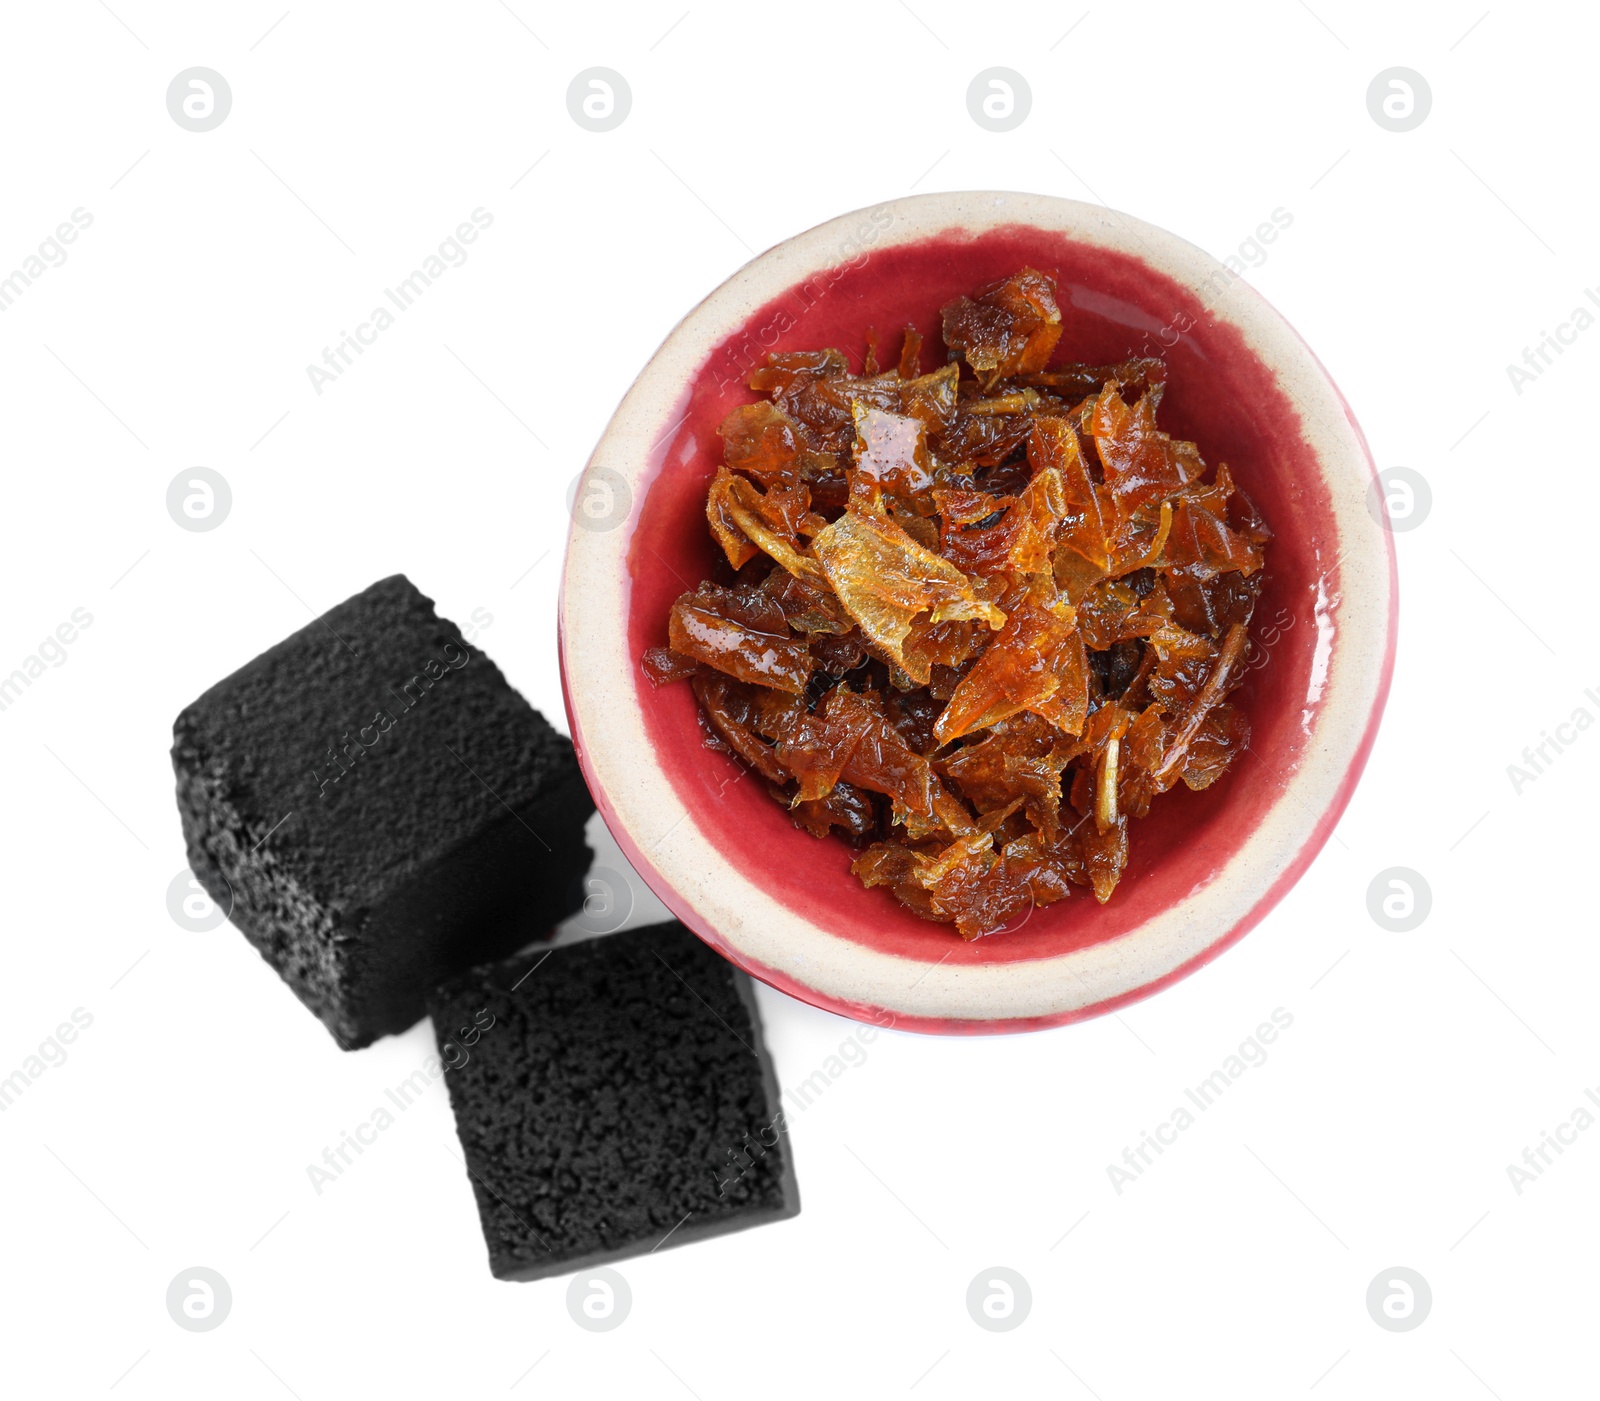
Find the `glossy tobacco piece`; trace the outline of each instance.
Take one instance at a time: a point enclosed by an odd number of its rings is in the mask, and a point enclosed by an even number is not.
[[[669,639],[672,652],[738,679],[798,695],[804,692],[813,664],[804,642],[791,636],[780,608],[769,602],[765,608],[736,591],[704,583],[694,593],[682,596],[673,606],[669,620]]]
[[[1044,369],[1063,331],[1053,283],[1042,272],[1026,267],[1006,280],[979,291],[972,299],[959,298],[942,309],[943,336],[948,347],[962,356],[987,389],[1001,378]]]
[[[812,550],[839,602],[869,640],[883,649],[898,667],[923,685],[930,681],[931,669],[904,655],[903,644],[916,617],[926,611],[932,624],[970,619],[981,620],[996,630],[1005,624],[1004,612],[975,595],[973,581],[951,562],[916,542],[904,529],[884,514],[852,507],[813,539]]]
[[[1271,532],[1223,464],[1210,473],[1197,447],[1157,427],[1167,366],[1148,357],[1106,366],[1049,363],[1065,328],[1049,275],[1029,267],[942,308],[947,363],[922,374],[922,339],[912,327],[888,370],[870,333],[860,375],[838,348],[772,354],[748,382],[766,398],[736,408],[721,426],[724,460],[707,486],[706,517],[723,572],[677,599],[667,620],[667,644],[648,649],[641,663],[655,685],[688,679],[697,697],[705,743],[751,769],[804,832],[853,844],[857,878],[968,939],[1000,931],[1079,886],[1108,901],[1128,867],[1131,825],[1178,782],[1199,791],[1221,779],[1250,738],[1247,717],[1229,698],[1247,673],[1248,626],[1262,582]]]

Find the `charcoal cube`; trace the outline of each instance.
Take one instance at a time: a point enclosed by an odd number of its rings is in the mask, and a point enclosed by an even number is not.
[[[528,954],[460,976],[429,1000],[447,1085],[494,1276],[529,1281],[798,1215],[799,1200],[785,1124],[750,980],[680,924],[670,922]]]
[[[577,881],[591,858],[582,830],[593,808],[571,746],[404,576],[395,574],[336,607],[205,692],[175,721],[173,759],[190,866],[204,888],[342,1046],[350,1050],[412,1025],[423,1015],[429,991],[452,975],[542,938],[582,901]]]

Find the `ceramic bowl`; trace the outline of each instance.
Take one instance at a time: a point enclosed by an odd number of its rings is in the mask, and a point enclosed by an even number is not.
[[[579,486],[561,586],[561,660],[571,732],[598,807],[637,872],[684,923],[749,974],[808,1002],[854,1018],[934,1033],[1008,1032],[1047,1027],[1115,1009],[1195,971],[1257,924],[1309,866],[1345,807],[1372,745],[1391,677],[1396,627],[1396,569],[1369,453],[1349,407],[1311,351],[1267,303],[1225,266],[1173,234],[1103,207],[1025,193],[971,192],[910,197],[847,215],[790,238],[744,266],[684,317],[641,372],[599,441]],[[721,457],[717,426],[733,406],[756,398],[744,385],[749,369],[771,352],[838,346],[859,363],[865,328],[875,326],[892,361],[903,325],[915,323],[937,355],[940,305],[1029,264],[1056,276],[1065,329],[1054,362],[1112,363],[1134,354],[1163,354],[1171,368],[1160,418],[1165,431],[1197,442],[1207,463],[1225,462],[1276,532],[1254,621],[1249,678],[1235,698],[1253,726],[1250,749],[1212,789],[1194,794],[1180,785],[1131,828],[1128,869],[1107,905],[1080,891],[1013,928],[969,943],[856,882],[845,843],[806,835],[733,758],[704,749],[689,686],[652,687],[639,666],[645,648],[664,643],[670,603],[706,575],[715,550],[702,514],[707,483]]]

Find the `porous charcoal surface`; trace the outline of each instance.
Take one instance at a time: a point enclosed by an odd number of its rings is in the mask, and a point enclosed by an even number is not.
[[[799,1201],[775,1078],[764,1044],[750,980],[681,925],[671,922],[542,951],[460,976],[430,999],[429,1008],[449,1071],[446,1080],[495,1276],[531,1280],[649,1251],[798,1214]]]
[[[408,1027],[423,1014],[427,991],[455,972],[512,951],[545,934],[582,899],[575,882],[590,860],[582,829],[593,808],[571,746],[507,683],[500,670],[400,574],[347,600],[206,691],[175,721],[173,759],[190,865],[203,886],[341,1044],[350,1049]]]

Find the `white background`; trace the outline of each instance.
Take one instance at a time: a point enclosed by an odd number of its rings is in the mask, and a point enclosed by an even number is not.
[[[14,1395],[225,1396],[817,1394],[819,1386],[933,1398],[1044,1391],[1073,1398],[1571,1395],[1591,1377],[1600,1132],[1587,1132],[1519,1195],[1505,1170],[1599,1086],[1591,804],[1600,734],[1591,729],[1519,795],[1505,768],[1600,686],[1592,645],[1595,328],[1519,396],[1505,370],[1596,287],[1592,7],[1470,4],[954,4],[577,6],[177,5],[69,0],[6,10],[1,276],[81,206],[94,223],[0,318],[5,477],[0,674],[82,606],[94,622],[0,718],[9,969],[0,987],[0,1077],[16,1069],[79,1006],[94,1023],[0,1118],[4,1256],[0,1387]],[[1427,477],[1432,514],[1399,538],[1403,630],[1394,692],[1368,773],[1333,841],[1285,902],[1217,964],[1121,1016],[1032,1036],[948,1041],[888,1033],[791,1124],[805,1209],[795,1221],[625,1263],[634,1311],[614,1333],[584,1333],[567,1316],[564,1279],[517,1287],[492,1281],[441,1084],[318,1196],[305,1170],[431,1053],[429,1026],[344,1056],[236,933],[178,928],[164,897],[183,860],[168,754],[173,715],[209,684],[376,577],[403,570],[454,619],[493,615],[478,638],[535,705],[560,722],[554,610],[568,486],[632,376],[680,315],[754,252],[822,219],[916,189],[1016,188],[1108,202],[1227,256],[1280,206],[1294,221],[1248,276],[1310,342],[1354,405],[1379,462]],[[478,206],[493,226],[351,369],[318,396],[304,370]],[[1294,1023],[1224,1098],[1119,1195],[1106,1172],[1279,1006]],[[799,1085],[855,1027],[763,989],[760,1002],[783,1084]],[[229,119],[204,135],[180,129],[165,109],[167,83],[192,64],[221,71],[234,93]],[[963,1303],[972,1276],[1002,1264],[1030,1281],[1032,1316],[1008,1334],[979,1330]],[[169,1280],[196,1264],[227,1277],[233,1312],[213,1333],[180,1331],[163,1304]],[[1030,118],[998,136],[968,117],[967,83],[991,64],[1020,70],[1034,92]],[[625,74],[634,108],[612,133],[581,131],[564,103],[572,75],[598,64]],[[228,479],[233,511],[215,532],[180,531],[164,509],[169,480],[200,464]],[[1396,1264],[1422,1272],[1435,1302],[1415,1332],[1384,1332],[1365,1309],[1368,1281]],[[1424,874],[1433,911],[1413,933],[1386,933],[1367,915],[1368,882],[1392,865]],[[1426,76],[1434,109],[1411,133],[1381,130],[1364,100],[1374,74],[1400,64]]]

